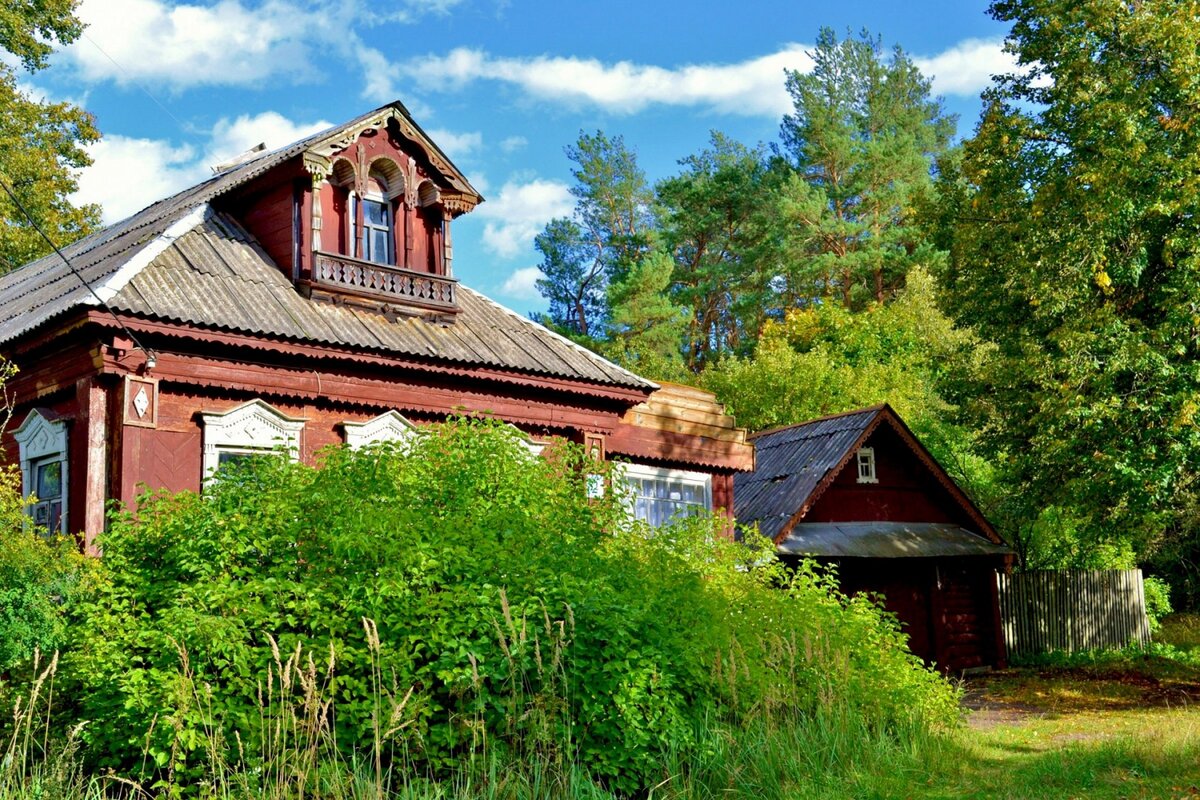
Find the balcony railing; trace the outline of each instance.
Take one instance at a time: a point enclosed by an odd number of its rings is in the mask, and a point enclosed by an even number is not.
[[[457,311],[456,292],[457,281],[447,277],[413,271],[398,267],[370,262],[342,255],[316,252],[312,281],[314,286],[331,291],[348,293],[394,303],[445,311]]]

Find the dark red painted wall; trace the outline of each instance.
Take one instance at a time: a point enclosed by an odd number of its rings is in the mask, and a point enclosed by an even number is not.
[[[926,559],[922,558],[888,559],[845,559],[838,563],[838,579],[842,590],[848,594],[869,593],[883,595],[885,608],[897,616],[909,641],[909,649],[928,663],[937,663],[943,671],[954,672],[986,666],[1003,666],[1003,659],[998,651],[999,632],[996,627],[991,586],[994,571],[1002,564],[997,558]]]
[[[975,526],[949,494],[890,427],[882,426],[863,445],[875,449],[877,483],[858,483],[856,458],[852,458],[804,518],[804,522],[886,521],[954,523],[973,530]]]

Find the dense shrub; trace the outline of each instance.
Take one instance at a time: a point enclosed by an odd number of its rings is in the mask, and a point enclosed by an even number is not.
[[[752,715],[851,712],[873,730],[949,724],[957,712],[952,690],[904,651],[897,630],[867,601],[839,599],[811,570],[789,576],[767,552],[724,540],[719,520],[695,519],[656,532],[628,522],[621,497],[587,500],[584,475],[596,469],[575,447],[562,446],[546,459],[531,459],[503,427],[461,419],[435,428],[409,449],[330,450],[319,469],[268,458],[228,472],[202,497],[189,494],[144,496],[136,513],[117,516],[104,540],[106,579],[80,620],[78,641],[63,662],[75,718],[93,720],[83,731],[93,765],[194,786],[214,759],[255,761],[270,757],[280,732],[274,716],[280,696],[299,696],[347,753],[374,753],[437,773],[478,748],[576,765],[614,789],[631,792],[659,781],[666,753],[685,754],[703,745],[696,733],[716,719],[733,724]]]
[[[22,498],[20,473],[15,466],[0,467],[0,674],[28,664],[37,650],[50,654],[63,643],[66,632],[66,610],[79,585],[86,563],[77,553],[74,542],[60,537],[49,537],[44,530],[34,527],[25,513],[26,501]]]

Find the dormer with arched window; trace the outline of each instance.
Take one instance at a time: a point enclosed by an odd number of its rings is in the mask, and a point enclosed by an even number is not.
[[[451,315],[457,311],[456,284],[452,276],[451,219],[472,209],[482,198],[413,123],[392,107],[375,120],[367,120],[310,145],[303,155],[303,165],[311,177],[311,189],[296,197],[296,226],[309,228],[312,251],[297,247],[298,268],[293,270],[299,286],[314,297],[379,306],[401,313],[407,307],[418,313],[434,312]]]

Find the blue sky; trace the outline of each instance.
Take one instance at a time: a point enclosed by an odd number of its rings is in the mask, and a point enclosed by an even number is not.
[[[988,77],[1012,66],[1000,47],[1007,29],[986,16],[986,2],[843,0],[839,3],[793,2],[525,2],[515,0],[82,0],[79,13],[89,26],[83,38],[55,55],[48,70],[20,79],[36,95],[77,102],[95,114],[105,139],[91,150],[96,163],[82,174],[78,200],[101,203],[110,222],[206,177],[209,167],[263,141],[273,147],[398,98],[484,194],[488,201],[455,223],[455,276],[522,313],[545,308],[533,287],[537,261],[532,239],[550,218],[571,211],[569,164],[562,151],[583,130],[623,135],[652,181],[674,174],[680,159],[702,148],[715,128],[748,144],[776,140],[781,115],[788,110],[782,70],[809,68],[806,53],[821,26],[870,31],[914,55],[966,135],[974,128]]]

